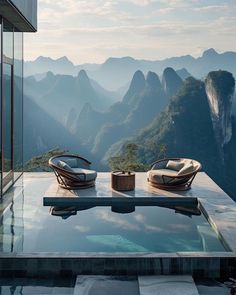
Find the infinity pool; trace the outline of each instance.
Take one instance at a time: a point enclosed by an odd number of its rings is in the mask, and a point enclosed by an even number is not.
[[[223,245],[203,215],[194,215],[183,209],[179,210],[153,206],[144,207],[122,208],[101,207],[81,208],[78,211],[73,208],[65,210],[58,210],[58,208],[50,208],[42,206],[42,195],[37,195],[26,188],[25,193],[21,192],[15,195],[13,200],[4,211],[1,217],[0,224],[0,246],[2,252],[104,252],[108,253],[119,252],[170,252],[215,251],[220,252],[226,251]]]

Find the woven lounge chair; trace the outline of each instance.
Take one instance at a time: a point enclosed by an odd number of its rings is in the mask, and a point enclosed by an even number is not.
[[[167,158],[154,162],[151,167],[147,174],[147,179],[150,184],[151,185],[158,188],[168,190],[187,190],[191,188],[191,185],[197,173],[201,169],[201,165],[198,161],[190,159],[178,158]]]
[[[90,169],[91,162],[84,158],[80,156],[76,155],[71,155],[63,155],[55,156],[49,159],[49,165],[53,170],[56,176],[59,185],[66,189],[74,190],[82,188],[86,188],[94,186],[97,175],[96,171]]]

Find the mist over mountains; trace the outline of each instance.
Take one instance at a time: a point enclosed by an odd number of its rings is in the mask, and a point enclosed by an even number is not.
[[[33,75],[24,79],[24,88],[25,94],[41,108],[56,120],[64,125],[70,120],[74,112],[78,114],[86,103],[88,103],[96,110],[102,111],[105,110],[117,100],[120,99],[119,94],[104,89],[95,81],[89,79],[85,71],[81,70],[77,76],[65,75],[55,75],[51,72],[47,72],[46,76],[39,81],[37,81]]]
[[[175,70],[182,70],[183,68],[193,76],[200,79],[206,76],[211,71],[220,69],[229,71],[236,77],[236,52],[230,52],[218,53],[213,49],[209,49],[204,51],[201,57],[195,58],[189,55],[178,57],[173,57],[162,60],[151,61],[147,60],[138,60],[131,57],[113,58],[114,57],[109,58],[102,64],[87,64],[75,65],[65,56],[61,58],[54,60],[48,57],[39,57],[34,61],[29,61],[25,62],[25,76],[35,75],[40,79],[46,72],[50,71],[56,74],[70,75],[77,76],[78,72],[82,69],[86,71],[90,78],[94,79],[103,87],[110,90],[116,90],[130,82],[134,73],[138,70],[141,70],[146,75],[148,71],[152,71],[160,75],[161,75],[165,68],[171,67]]]

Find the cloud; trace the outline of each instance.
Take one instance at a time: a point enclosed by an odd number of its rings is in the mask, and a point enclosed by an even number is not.
[[[200,12],[208,13],[215,12],[221,14],[227,12],[231,13],[235,11],[236,10],[236,6],[234,5],[223,4],[221,5],[211,5],[196,7],[193,8],[193,11]]]
[[[146,219],[146,217],[142,214],[135,214],[134,219],[139,222],[141,223],[145,223]]]
[[[85,233],[90,231],[90,227],[88,226],[77,225],[76,224],[75,229],[82,233]]]
[[[236,50],[236,44],[232,40],[234,35],[236,22],[235,17],[236,5],[229,0],[220,1],[200,0],[123,0],[60,0],[56,1],[46,0],[39,0],[39,31],[35,34],[25,35],[25,45],[26,59],[33,59],[40,55],[55,57],[66,55],[76,63],[89,62],[100,62],[112,55],[115,56],[130,55],[137,58],[148,59],[159,59],[174,55],[199,54],[199,48],[206,48],[215,47],[222,51],[229,50]]]
[[[174,9],[173,7],[166,7],[164,8],[160,8],[159,11],[160,14],[167,14],[175,10]]]
[[[103,220],[107,222],[112,223],[115,227],[119,227],[124,229],[127,230],[139,231],[141,229],[137,225],[123,218],[122,219],[122,215],[114,215],[114,213],[113,212],[109,212],[105,210],[99,210],[98,212],[97,210],[97,215],[101,221],[102,220]]]
[[[160,1],[152,0],[129,0],[131,1],[126,1],[132,3],[139,6],[145,6],[149,5],[153,3],[157,3]]]
[[[77,1],[73,0],[63,0],[54,2],[50,0],[41,0],[40,3],[40,16],[43,17],[46,12],[55,12],[61,16],[78,15],[88,14],[99,15],[106,15],[113,12],[113,7],[115,7],[117,3],[116,1],[91,0],[87,0],[85,1],[81,0]]]

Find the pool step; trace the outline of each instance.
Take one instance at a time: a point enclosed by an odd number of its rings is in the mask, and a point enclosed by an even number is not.
[[[138,284],[137,277],[125,276],[107,276],[92,275],[88,276],[77,276],[76,284],[74,290],[74,295],[130,295],[139,295],[139,288]]]
[[[197,288],[192,277],[187,275],[171,276],[161,275],[163,276],[139,276],[138,279],[139,285],[140,295],[199,295]]]
[[[128,276],[105,276],[92,275],[88,276],[77,276],[77,278],[74,290],[74,295],[138,295],[199,295],[197,288],[191,276],[182,276],[184,275],[176,276],[140,276],[136,277]]]

